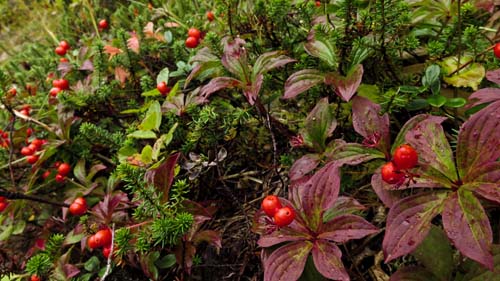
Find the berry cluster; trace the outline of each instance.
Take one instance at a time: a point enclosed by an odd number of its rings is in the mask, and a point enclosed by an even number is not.
[[[418,163],[418,154],[415,149],[411,146],[407,144],[403,144],[396,148],[393,154],[392,161],[387,163],[383,166],[381,171],[382,179],[386,182],[390,184],[402,184],[405,180],[408,174],[407,170],[414,168]]]
[[[104,257],[108,258],[111,252],[112,234],[110,229],[109,228],[105,228],[98,231],[93,235],[89,236],[87,243],[89,247],[89,248],[94,249],[101,247],[103,248],[102,252]]]
[[[261,206],[264,212],[270,217],[274,219],[274,224],[279,227],[283,227],[288,225],[292,223],[295,218],[295,212],[292,207],[287,206],[283,207],[278,197],[274,195],[266,196],[262,202]]]
[[[0,129],[0,147],[7,148],[8,148],[10,144],[9,133],[6,131],[2,131],[4,130]]]
[[[20,153],[24,156],[26,156],[26,159],[28,163],[33,165],[34,164],[38,161],[39,157],[39,155],[35,153],[39,151],[40,151],[42,146],[46,143],[46,140],[43,140],[35,138],[26,146],[22,147]]]
[[[69,208],[69,212],[73,215],[78,216],[80,216],[86,213],[88,208],[87,205],[85,198],[81,197],[77,197],[70,206]]]
[[[56,97],[61,91],[70,89],[69,88],[69,81],[65,79],[61,78],[59,79],[55,79],[51,82],[53,86],[49,92],[49,95],[52,97]]]
[[[188,48],[196,48],[199,44],[201,40],[201,31],[195,28],[190,28],[188,31],[188,37],[185,42],[185,46]]]
[[[70,48],[70,46],[68,42],[64,40],[59,42],[59,47],[58,45],[55,49],[55,53],[60,56],[64,56]]]

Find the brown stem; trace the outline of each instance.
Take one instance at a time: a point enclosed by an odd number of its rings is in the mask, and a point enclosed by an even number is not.
[[[0,189],[0,196],[2,196],[8,199],[13,200],[28,200],[47,204],[62,207],[69,207],[69,204],[59,202],[45,199],[17,192],[12,192]]]

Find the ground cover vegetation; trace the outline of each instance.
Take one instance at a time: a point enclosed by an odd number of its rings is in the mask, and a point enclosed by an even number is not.
[[[500,64],[499,7],[495,1],[397,0],[355,1],[263,0],[163,1],[49,0],[24,1],[0,1],[0,246],[0,277],[4,280],[366,280],[386,281],[411,280],[441,281],[500,280]]]

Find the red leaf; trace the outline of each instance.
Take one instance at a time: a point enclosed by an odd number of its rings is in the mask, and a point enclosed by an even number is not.
[[[486,72],[486,76],[487,80],[488,80],[494,83],[499,84],[500,84],[500,69],[496,69],[498,70],[488,71]]]
[[[324,82],[325,76],[321,71],[313,69],[305,69],[294,73],[289,77],[285,83],[285,90],[283,98],[288,99],[293,98],[309,89],[314,86]]]
[[[500,162],[489,162],[491,163],[484,164],[470,171],[467,176],[463,179],[464,185],[461,187],[474,192],[480,196],[486,199],[496,203],[500,204]]]
[[[371,141],[372,143],[369,147],[375,147],[387,155],[389,154],[390,144],[389,115],[386,112],[383,116],[378,115],[381,110],[381,106],[372,102],[368,99],[363,97],[358,96],[353,99],[352,106],[352,121],[355,131],[364,137],[366,141]]]
[[[112,46],[110,45],[105,45],[104,48],[104,53],[109,54],[110,56],[109,58],[110,60],[116,55],[123,53],[123,50],[120,49]]]
[[[392,147],[391,148],[391,154],[395,149],[402,144],[406,143],[405,136],[406,138],[407,132],[411,130],[421,122],[425,120],[430,120],[434,122],[440,123],[444,121],[446,118],[444,117],[434,116],[426,114],[421,114],[413,117],[404,124],[393,143]]]
[[[222,56],[221,61],[224,67],[230,72],[238,77],[242,82],[246,82],[250,81],[250,76],[251,70],[249,69],[246,49],[243,47],[246,43],[243,39],[239,38],[232,40],[227,37],[223,39],[224,49],[224,53]]]
[[[474,102],[471,104],[466,106],[466,108],[468,108],[476,106],[480,104],[488,103],[500,100],[500,89],[496,88],[484,88],[475,92],[469,96],[469,101]]]
[[[312,252],[313,260],[316,268],[321,274],[327,278],[335,280],[350,280],[348,275],[341,260],[342,253],[338,247],[338,246],[333,243],[323,240],[316,240],[313,247]]]
[[[446,118],[430,118],[420,122],[406,134],[406,140],[418,153],[419,158],[418,165],[422,167],[424,171],[434,177],[446,179],[453,181],[457,181],[457,174],[453,157],[453,153],[444,133],[444,131],[440,123]],[[443,182],[444,187],[449,187],[451,183],[445,180]]]
[[[284,55],[282,51],[274,51],[272,52],[268,52],[261,55],[257,58],[253,67],[252,76],[254,78],[260,74],[264,74],[269,71],[276,68],[281,67],[289,63],[297,61]]]
[[[310,252],[313,247],[312,243],[308,241],[300,241],[289,243],[277,249],[263,261],[264,265],[264,281],[291,281],[298,280],[304,269],[304,267]]]
[[[340,186],[340,173],[339,168],[335,162],[330,162],[323,167],[323,168],[316,172],[306,184],[300,187],[299,193],[302,200],[302,206],[304,211],[305,217],[306,220],[307,218],[308,226],[312,231],[316,231],[321,226],[324,211],[325,211],[333,206],[338,197]]]
[[[488,162],[493,162],[500,158],[500,149],[498,149],[500,145],[500,100],[493,103],[471,116],[462,126],[458,137],[457,150],[457,164],[459,173],[461,178],[467,177],[467,174],[472,170]]]
[[[119,81],[120,81],[121,86],[124,87],[124,84],[126,80],[130,75],[130,73],[125,69],[119,66],[115,68],[115,79]]]
[[[243,91],[245,96],[250,104],[250,105],[254,105],[259,93],[263,82],[263,78],[264,78],[262,74],[260,74],[255,77],[255,80],[248,82]]]
[[[127,47],[134,52],[138,54],[139,54],[140,44],[139,45],[139,40],[135,32],[133,32],[132,31],[131,36],[127,41]]]
[[[309,154],[302,156],[300,159],[296,160],[290,169],[289,173],[289,177],[292,182],[301,178],[307,174],[312,171],[319,165],[320,161],[319,157],[315,154]]]
[[[379,199],[383,202],[386,207],[391,208],[397,201],[401,199],[401,191],[389,190],[392,185],[387,184],[384,180],[383,182],[380,172],[379,168],[372,176],[371,181],[371,185],[373,188]]]
[[[207,84],[208,85],[203,86],[200,92],[200,96],[204,99],[208,99],[208,97],[212,94],[222,89],[226,88],[241,87],[243,86],[241,82],[241,81],[228,77],[217,77],[213,79]]]
[[[323,225],[318,238],[329,240],[340,243],[343,243],[353,239],[359,239],[371,234],[378,232],[378,228],[362,218],[358,216],[350,214],[345,214],[336,217],[331,220]]]
[[[167,160],[158,167],[157,168],[148,170],[145,174],[145,180],[149,183],[154,185],[157,189],[163,193],[163,203],[168,201],[169,192],[174,178],[175,166],[181,154],[179,152],[169,156]]]
[[[428,193],[421,193],[408,197],[404,198],[393,205],[388,214],[386,224],[386,231],[383,242],[383,247],[386,263],[401,256],[405,255],[413,251],[421,243],[428,233],[430,229],[432,219],[441,212],[444,201],[448,193],[446,192],[432,192]]]
[[[356,143],[344,143],[337,146],[331,151],[328,152],[328,159],[335,161],[340,165],[358,165],[364,162],[375,159],[385,159],[384,153],[378,150],[371,148],[369,148],[364,145]]]
[[[293,222],[289,227],[284,227],[279,229],[267,235],[262,235],[257,243],[261,247],[270,247],[284,242],[303,241],[312,239],[312,236],[305,231],[300,229],[296,229],[299,227],[293,226]]]
[[[478,199],[469,191],[462,188],[457,192],[453,193],[445,202],[442,216],[444,229],[447,235],[457,249],[465,256],[480,263],[489,269],[493,271],[493,257],[491,251],[492,241],[493,239],[491,226],[487,215]]]
[[[343,76],[337,73],[332,73],[327,75],[325,79],[326,80],[326,84],[335,86],[335,93],[345,101],[350,101],[356,92],[358,88],[361,83],[364,70],[362,65],[358,64],[347,76]]]
[[[304,128],[302,134],[304,138],[305,143],[313,147],[318,151],[324,151],[326,147],[325,143],[327,138],[331,136],[337,125],[337,122],[332,111],[329,103],[328,102],[328,98],[324,98],[319,100],[316,105],[308,115],[305,121]]]

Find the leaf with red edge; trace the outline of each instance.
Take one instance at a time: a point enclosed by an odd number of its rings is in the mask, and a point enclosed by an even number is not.
[[[180,156],[180,151],[169,156],[167,160],[159,166],[157,168],[151,169],[146,172],[144,177],[147,182],[154,185],[157,189],[163,193],[163,197],[162,202],[168,202],[170,188],[174,179],[175,167]]]
[[[491,163],[484,164],[470,171],[467,176],[463,180],[464,184],[460,187],[472,191],[476,194],[486,199],[496,203],[500,204],[500,162],[489,162]]]
[[[481,104],[493,102],[500,100],[500,89],[496,88],[483,88],[473,93],[469,96],[469,100],[473,103],[468,105],[467,104],[466,108],[470,108]]]
[[[248,83],[244,87],[243,91],[244,95],[247,99],[247,101],[251,104],[249,105],[254,105],[259,93],[262,86],[263,80],[264,78],[262,74],[258,74],[255,78],[256,79]]]
[[[252,74],[253,79],[260,74],[264,74],[269,71],[276,68],[281,67],[289,63],[297,61],[284,55],[282,51],[274,51],[272,52],[268,52],[263,54],[258,57],[254,64]]]
[[[328,154],[328,158],[329,160],[338,162],[340,166],[346,164],[349,165],[356,165],[375,159],[385,159],[384,153],[376,149],[369,148],[361,144],[355,143],[344,143],[346,144],[341,144],[336,147],[330,152]]]
[[[333,67],[337,64],[337,58],[334,50],[332,44],[328,40],[324,40],[321,38],[317,38],[308,41],[304,46],[305,51],[312,56],[319,58]]]
[[[224,51],[221,60],[223,66],[231,73],[237,76],[241,81],[246,82],[250,81],[250,74],[251,70],[249,69],[247,52],[244,46],[246,43],[243,39],[239,38],[231,39],[228,37],[223,38]]]
[[[301,178],[312,171],[318,166],[320,162],[320,157],[316,154],[306,154],[294,162],[291,168],[290,167],[289,176],[290,180],[293,181],[297,180]]]
[[[139,39],[134,31],[130,33],[131,37],[127,40],[127,45],[128,49],[129,49],[138,54],[139,54],[140,45],[139,40]]]
[[[221,61],[218,57],[211,53],[210,48],[204,47],[197,52],[195,56],[190,59],[190,63],[194,64],[194,66],[186,80],[184,84],[184,88],[187,88],[191,80],[197,77],[205,77],[215,72],[222,67]]]
[[[375,147],[384,153],[389,154],[390,144],[389,115],[386,112],[382,117],[379,113],[382,111],[381,106],[363,97],[357,96],[352,99],[352,121],[355,131],[364,137],[366,141],[370,141],[370,147]]]
[[[229,88],[239,87],[243,87],[243,86],[242,82],[236,79],[229,77],[218,77],[213,79],[209,82],[209,83],[202,87],[200,93],[201,98],[205,99],[209,99],[210,95],[222,89]]]
[[[336,119],[335,119],[329,103],[328,102],[328,98],[322,98],[316,105],[313,109],[308,115],[305,121],[305,126],[302,133],[305,143],[311,146],[320,152],[324,151],[326,147],[325,143],[327,138],[331,136],[336,127],[337,123]]]
[[[367,208],[364,206],[355,199],[350,197],[344,196],[339,196],[334,205],[334,206],[326,211],[323,217],[323,222],[327,222],[335,217],[346,214],[351,214],[362,211]]]
[[[389,281],[443,281],[430,272],[423,267],[419,266],[406,266],[399,269],[390,277]]]
[[[285,83],[285,87],[283,99],[288,99],[293,98],[318,84],[324,83],[325,78],[325,74],[319,70],[313,69],[305,69],[294,73],[289,77]]]
[[[500,84],[500,69],[496,69],[498,70],[487,71],[486,74],[486,79],[494,83],[499,84]]]
[[[296,225],[291,224],[287,227],[279,228],[281,229],[271,232],[273,233],[262,235],[257,243],[261,247],[271,247],[279,244],[285,242],[302,241],[311,240],[312,236],[309,234],[305,228],[301,229]]]
[[[378,197],[383,203],[386,207],[391,208],[395,203],[401,199],[401,191],[395,190],[388,190],[394,185],[391,185],[382,180],[381,173],[380,174],[380,167],[372,176],[371,181],[371,185]]]
[[[323,218],[323,213],[334,205],[338,197],[340,186],[340,173],[338,165],[334,162],[331,162],[327,164],[313,175],[306,184],[302,185],[299,193],[302,200],[302,205],[309,228],[313,231],[318,230],[321,225]]]
[[[472,192],[462,188],[457,192],[453,193],[445,202],[442,216],[444,229],[448,237],[459,251],[465,256],[480,263],[491,270],[493,270],[493,257],[491,251],[492,242],[493,240],[492,231],[488,217],[479,200],[474,196]]]
[[[338,73],[329,73],[325,78],[325,82],[326,84],[335,86],[335,93],[345,101],[350,101],[356,92],[358,88],[361,83],[364,70],[362,65],[358,64],[346,75],[348,76],[343,76]]]
[[[452,181],[457,181],[457,174],[452,151],[440,122],[436,122],[436,119],[426,119],[417,124],[417,125],[406,134],[406,141],[417,151],[419,159],[418,164],[432,175],[439,173],[441,177],[449,179]],[[444,186],[446,187],[450,187],[450,183]]]
[[[324,239],[340,243],[343,243],[353,239],[359,239],[371,234],[378,232],[378,228],[373,225],[364,219],[358,216],[350,214],[343,214],[345,215],[340,215],[325,223],[323,225],[318,236],[318,238]]]
[[[500,100],[493,103],[471,116],[462,126],[458,137],[457,150],[457,163],[459,174],[461,178],[467,177],[467,174],[472,170],[488,162],[496,161],[500,156],[500,125]]]
[[[306,241],[298,241],[296,242],[288,243],[285,245],[280,247],[271,254],[263,261],[264,265],[264,281],[290,281],[297,280],[303,272],[305,264],[313,246],[312,242]]]
[[[449,193],[447,192],[426,192],[404,198],[393,205],[388,214],[386,222],[386,230],[383,242],[383,249],[386,263],[401,256],[405,255],[413,251],[421,243],[428,233],[431,226],[432,219],[442,211],[444,201]]]
[[[342,253],[336,244],[327,241],[319,239],[315,241],[314,246],[312,250],[312,254],[315,267],[322,275],[330,279],[347,281],[350,280],[347,272],[345,269],[341,259]]]
[[[444,117],[436,116],[425,114],[421,114],[413,117],[404,124],[393,143],[391,149],[391,154],[393,153],[396,148],[402,144],[406,143],[406,142],[405,138],[407,133],[411,130],[419,123],[425,120],[428,120],[439,123],[443,122],[446,118]]]

